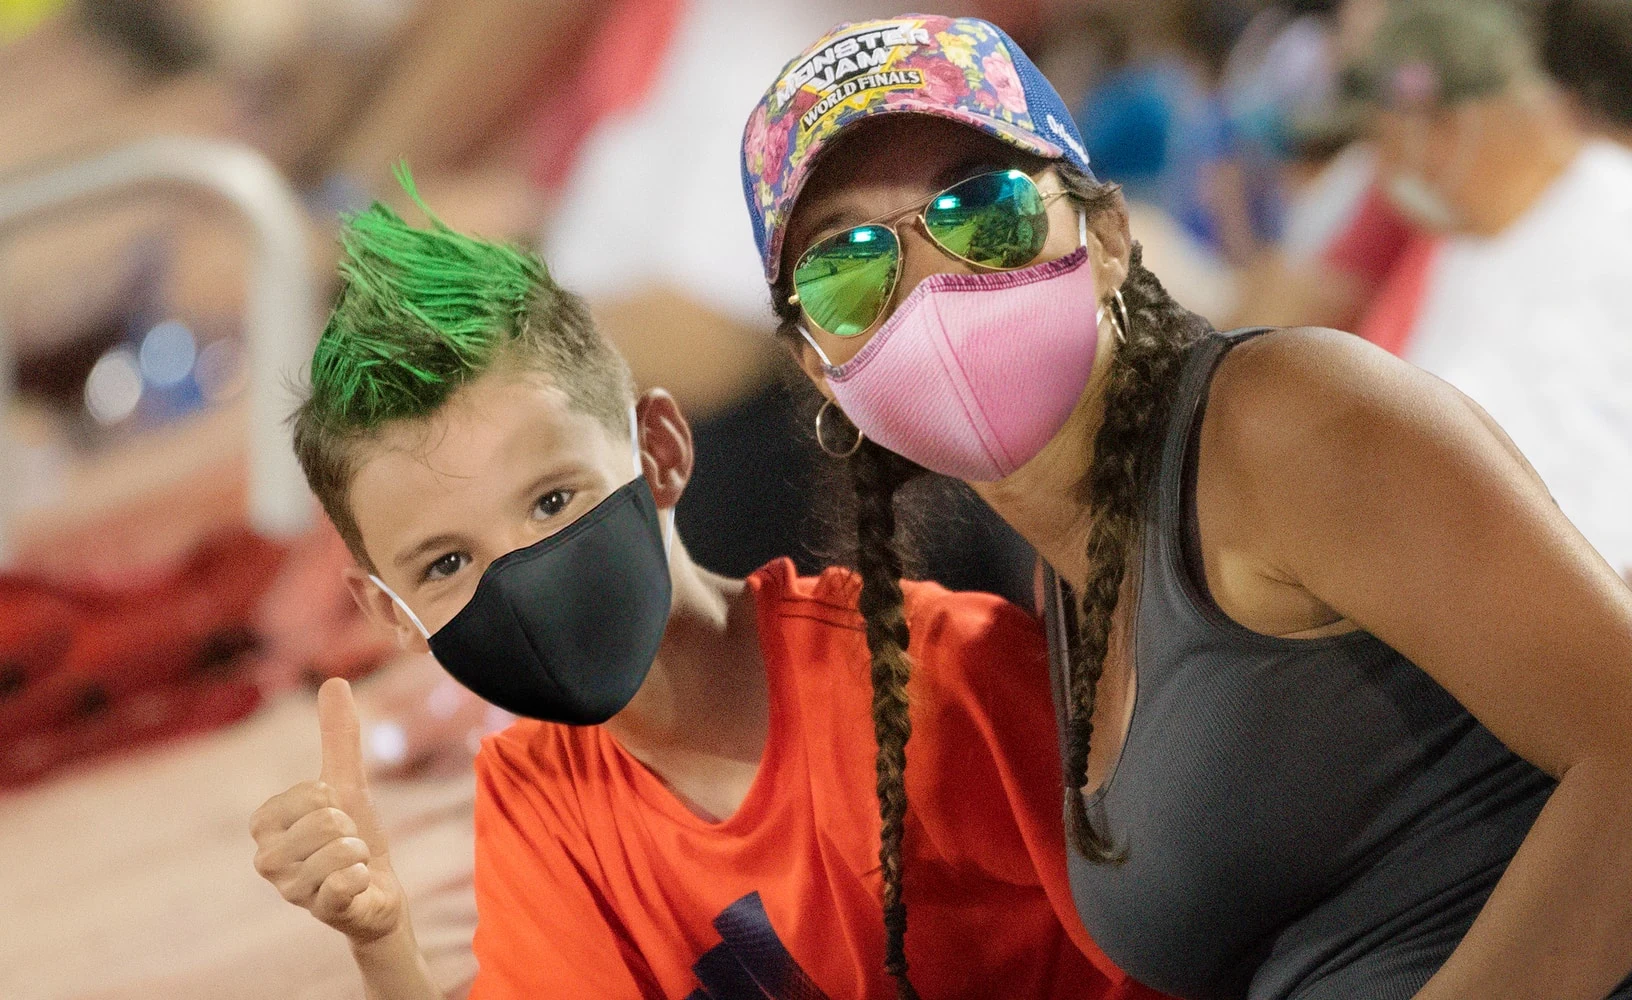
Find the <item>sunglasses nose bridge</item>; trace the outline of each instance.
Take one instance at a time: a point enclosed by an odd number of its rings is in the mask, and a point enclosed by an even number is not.
[[[926,219],[927,207],[915,210],[904,220],[909,228],[916,232],[918,236],[933,242],[933,238],[928,227]]]
[[[949,260],[956,261],[930,232],[921,211],[912,215],[909,220],[900,220],[896,227],[898,250],[898,276],[885,312],[891,312],[922,280],[930,275],[947,269]]]
[[[933,234],[927,224],[925,209],[920,209],[895,221],[893,227],[896,237],[901,270],[906,271],[910,258],[915,257],[918,263],[928,263],[930,272],[942,266],[949,256],[956,260]],[[907,239],[902,238],[907,232],[912,235],[913,250],[909,252]]]

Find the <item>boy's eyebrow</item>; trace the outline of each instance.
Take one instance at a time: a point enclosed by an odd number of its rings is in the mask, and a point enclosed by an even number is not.
[[[457,547],[464,541],[460,535],[445,533],[425,539],[396,557],[393,563],[400,568],[406,568],[434,550]]]
[[[452,532],[445,532],[422,540],[397,556],[393,561],[398,568],[408,568],[436,550],[451,550],[468,547],[469,543],[465,536]],[[533,498],[547,488],[567,480],[582,471],[576,463],[566,467],[553,469],[530,481],[516,495],[525,500]]]
[[[517,492],[517,496],[524,501],[537,499],[547,487],[557,486],[579,472],[575,465],[563,468],[555,468],[535,478]]]

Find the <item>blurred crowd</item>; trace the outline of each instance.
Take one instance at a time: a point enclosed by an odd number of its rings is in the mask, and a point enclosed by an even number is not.
[[[737,577],[783,554],[807,571],[845,556],[843,497],[809,430],[813,409],[789,377],[744,209],[737,156],[744,119],[785,58],[836,22],[900,12],[872,0],[0,0],[0,193],[8,184],[153,136],[195,136],[252,148],[290,183],[303,205],[308,272],[322,306],[333,293],[337,218],[378,198],[408,211],[392,167],[409,164],[425,199],[450,226],[539,248],[560,282],[582,293],[642,384],[670,388],[694,422],[698,467],[676,517],[698,562]],[[1632,0],[973,0],[926,4],[933,12],[982,15],[1006,28],[1073,104],[1096,173],[1121,185],[1147,262],[1180,301],[1221,327],[1300,324],[1345,328],[1455,384],[1505,430],[1577,526],[1612,565],[1632,577]],[[458,773],[462,788],[424,802],[425,852],[449,864],[444,982],[468,981],[468,766],[475,736],[505,723],[420,657],[404,657],[362,623],[339,577],[350,556],[325,524],[296,539],[257,538],[246,519],[246,382],[300,374],[247,372],[242,325],[253,250],[242,222],[220,203],[167,191],[112,202],[0,236],[0,362],[16,367],[6,413],[9,567],[0,568],[0,795],[84,763],[205,730],[222,731],[207,766],[257,787],[209,784],[176,827],[164,805],[197,786],[193,769],[154,767],[125,824],[155,834],[141,861],[159,880],[195,878],[192,852],[219,858],[210,898],[242,898],[240,915],[167,927],[139,904],[121,919],[231,971],[129,992],[53,991],[40,974],[82,975],[42,949],[33,923],[0,928],[0,965],[28,970],[30,992],[0,976],[7,996],[331,996],[244,956],[306,950],[305,926],[280,925],[241,860],[241,816],[304,758],[280,756],[298,724],[289,704],[324,676],[375,677],[362,691],[374,766],[401,774]],[[919,516],[935,522],[919,573],[1031,603],[1033,555],[971,495],[944,484],[916,485]],[[91,927],[56,880],[30,897],[21,870],[58,871],[35,844],[77,824],[72,791],[0,824],[0,845],[30,844],[0,901],[28,899]],[[165,940],[139,937],[107,958],[107,976],[164,965]],[[322,968],[345,996],[351,964],[337,953]],[[87,881],[103,855],[62,843]]]
[[[931,8],[988,17],[1009,29],[1071,100],[1098,175],[1121,184],[1149,263],[1179,299],[1220,326],[1315,324],[1348,329],[1458,385],[1506,429],[1577,525],[1619,570],[1632,562],[1632,0],[973,0]],[[867,0],[0,0],[0,183],[155,135],[205,136],[254,148],[290,182],[305,204],[312,281],[332,293],[336,218],[377,198],[405,207],[391,167],[410,164],[425,198],[452,226],[540,247],[559,280],[584,294],[644,385],[666,385],[697,422],[700,466],[678,520],[699,562],[738,576],[782,553],[809,569],[843,552],[824,527],[835,495],[805,426],[811,411],[788,385],[744,211],[736,155],[744,116],[785,56],[836,21],[895,12]],[[0,725],[6,733],[94,723],[138,687],[126,666],[135,631],[116,625],[162,598],[184,603],[217,562],[259,561],[231,588],[232,608],[151,669],[152,685],[178,684],[249,651],[263,693],[312,675],[363,671],[387,653],[355,629],[332,567],[346,557],[326,532],[248,555],[219,538],[243,527],[243,304],[251,250],[237,219],[207,200],[169,195],[129,199],[0,240],[0,327],[17,371],[7,433],[15,440],[14,602],[35,601],[36,618],[10,614],[17,649],[40,621],[76,620],[93,584],[115,640],[46,698],[38,678],[62,673],[60,642],[0,657]],[[938,526],[922,570],[946,582],[1027,599],[1031,554],[969,496],[944,488],[922,505]],[[12,768],[30,776],[73,749],[59,746]]]

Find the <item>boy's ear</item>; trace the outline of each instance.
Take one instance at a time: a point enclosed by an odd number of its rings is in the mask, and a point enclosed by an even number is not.
[[[342,571],[343,578],[354,601],[367,618],[376,625],[393,631],[396,635],[399,648],[407,651],[424,653],[429,651],[429,646],[419,631],[389,596],[373,582],[365,571],[353,565]]]
[[[655,388],[644,393],[637,402],[635,431],[639,439],[642,467],[659,508],[672,508],[683,494],[694,469],[695,453],[689,425],[674,398],[665,389]]]

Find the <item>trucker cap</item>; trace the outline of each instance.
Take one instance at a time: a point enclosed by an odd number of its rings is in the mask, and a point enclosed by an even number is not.
[[[886,19],[840,24],[787,64],[749,117],[742,143],[742,182],[766,276],[773,283],[778,276],[782,241],[789,212],[823,149],[855,123],[883,113],[916,113],[957,121],[1045,159],[1066,161],[1089,174],[1088,154],[1064,101],[1025,54],[1001,29],[981,19],[909,14]]]
[[[1535,64],[1535,56],[1520,17],[1501,0],[1407,0],[1393,4],[1366,49],[1345,71],[1344,90],[1366,103],[1396,110],[1434,108],[1476,99],[1501,91]]]

